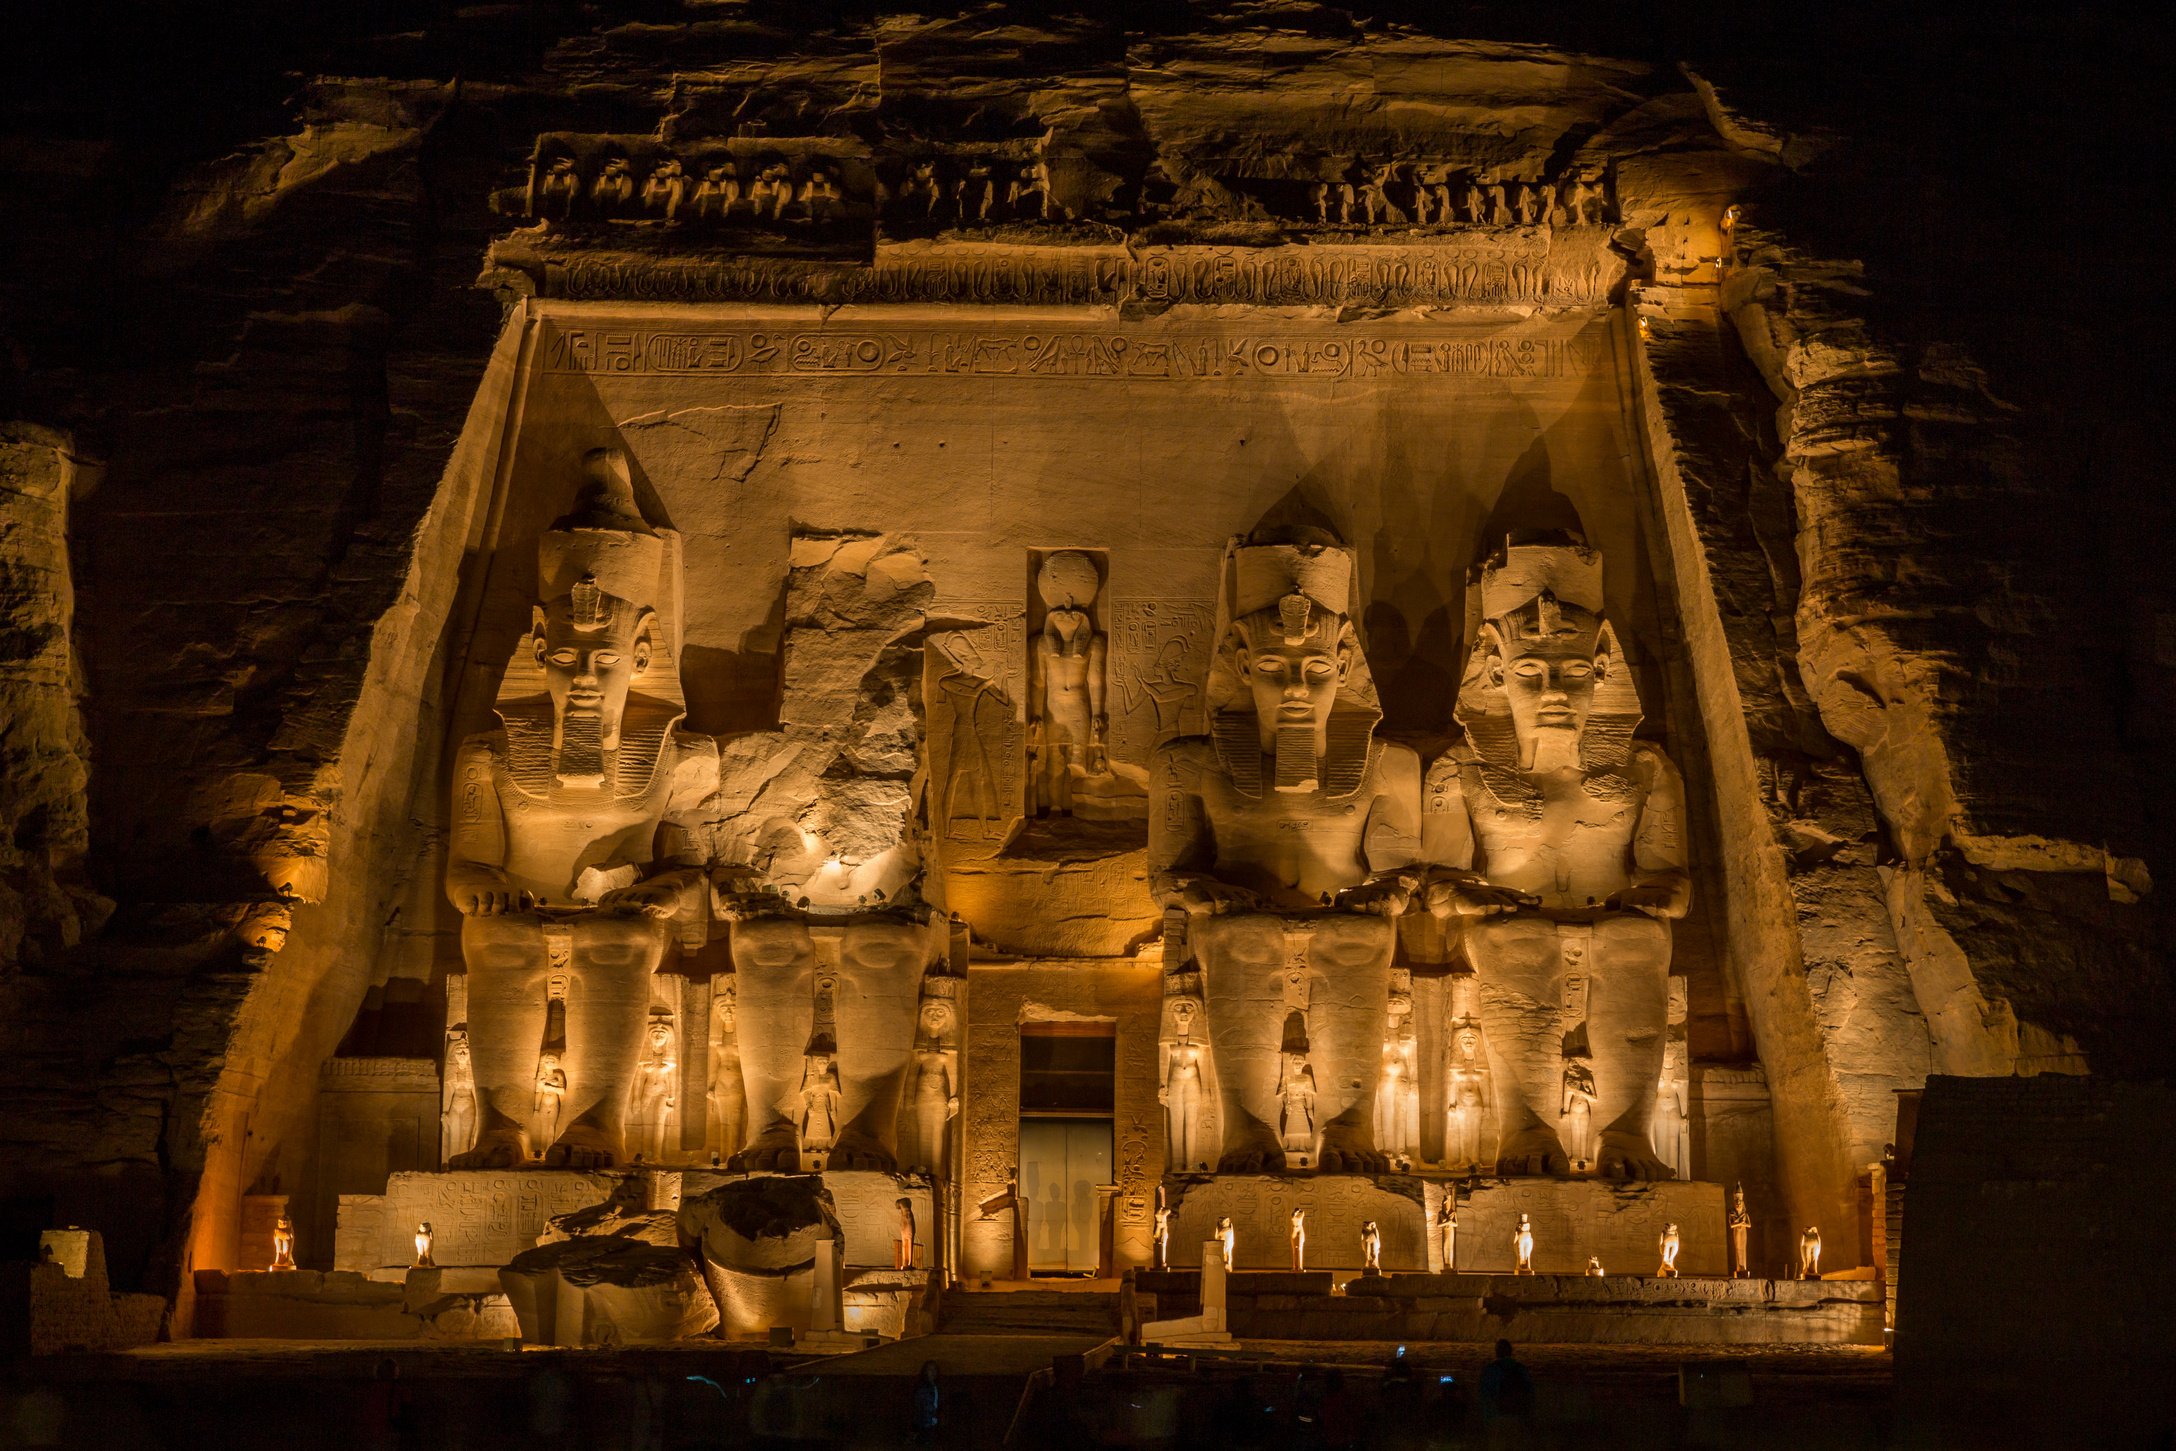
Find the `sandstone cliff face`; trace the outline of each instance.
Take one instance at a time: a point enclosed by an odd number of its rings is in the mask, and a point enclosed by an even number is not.
[[[1151,30],[981,14],[841,23],[827,30],[700,8],[669,17],[536,18],[476,11],[439,30],[326,39],[299,63],[317,75],[291,97],[284,82],[175,135],[98,137],[59,98],[24,111],[24,139],[0,155],[32,220],[1,292],[10,347],[0,438],[0,1193],[23,1217],[97,1224],[119,1280],[174,1290],[184,1263],[219,1264],[235,1195],[298,1187],[310,1158],[310,1084],[372,992],[380,938],[425,930],[429,828],[408,818],[432,771],[410,723],[441,719],[464,649],[454,592],[506,441],[494,427],[526,323],[498,301],[751,256],[750,275],[797,297],[847,287],[882,259],[946,250],[1378,244],[1386,227],[1424,226],[1414,187],[1467,169],[1555,179],[1606,174],[1606,248],[1535,264],[1647,322],[1630,406],[1656,486],[1648,527],[1679,617],[1672,739],[1699,743],[1718,857],[1702,890],[1723,894],[1731,1000],[1714,1014],[1712,1057],[1760,1058],[1776,1100],[1782,1190],[1794,1209],[1839,1216],[1851,1177],[1879,1154],[1893,1090],[1934,1067],[1959,1072],[2151,1069],[2171,1009],[2156,927],[2172,860],[2162,750],[2176,599],[2146,563],[2166,511],[2131,533],[2107,500],[2146,492],[2155,450],[2117,425],[2083,430],[2088,384],[2019,364],[2052,346],[2079,377],[2122,377],[2090,340],[1964,324],[1930,274],[1946,253],[1941,227],[1840,229],[1829,213],[1883,165],[1932,174],[1897,137],[1820,131],[1794,96],[1677,55],[1595,58],[1611,45],[1517,42],[1518,21],[1477,16],[1504,39],[1456,39],[1307,6],[1206,10]],[[895,192],[918,156],[951,148],[994,177],[1034,184],[984,217],[877,214],[815,237],[707,235],[661,247],[622,224],[542,225],[524,212],[529,156],[541,132],[644,140],[690,152],[748,137],[807,139]],[[1174,305],[1167,281],[1091,282],[1078,300],[1136,315]],[[1372,287],[1302,300],[1341,317],[1411,304]],[[901,809],[899,762],[856,766],[887,812]],[[908,728],[857,718],[846,734],[879,743]],[[1402,167],[1368,223],[1367,182]],[[1846,126],[1849,92],[1814,121]]]

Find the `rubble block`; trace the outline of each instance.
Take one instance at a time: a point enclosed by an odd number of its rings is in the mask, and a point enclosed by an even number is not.
[[[848,1272],[844,1285],[842,1323],[845,1331],[858,1334],[871,1333],[896,1340],[920,1331],[916,1321],[926,1304],[929,1274],[926,1270],[873,1269]]]
[[[165,1323],[168,1302],[159,1296],[110,1292],[101,1235],[92,1230],[45,1230],[40,1237],[40,1262],[0,1264],[0,1355],[46,1354],[124,1349],[156,1341]]]
[[[675,1244],[657,1244],[649,1238],[606,1234],[551,1241],[517,1256],[499,1274],[525,1343],[576,1347],[654,1344],[694,1338],[708,1333],[718,1322],[718,1309],[692,1257]]]
[[[832,1195],[820,1175],[742,1176],[701,1193],[684,1193],[678,1221],[682,1241],[698,1253],[719,1313],[721,1333],[728,1337],[764,1336],[781,1326],[802,1334],[816,1328],[837,1329],[840,1318],[837,1304],[824,1316],[816,1303],[820,1278],[834,1295],[841,1282],[839,1260],[845,1240]],[[819,1276],[819,1257],[828,1262]]]
[[[894,1251],[898,1221],[897,1201],[903,1197],[911,1202],[917,1228],[917,1264],[930,1265],[929,1247],[937,1223],[929,1177],[925,1174],[861,1170],[825,1170],[820,1179],[830,1195],[843,1237],[842,1264],[846,1269],[891,1268],[895,1262]],[[679,1174],[683,1199],[744,1178],[767,1176],[686,1169]]]

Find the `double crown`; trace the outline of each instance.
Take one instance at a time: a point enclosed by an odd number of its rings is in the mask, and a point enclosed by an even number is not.
[[[1508,540],[1501,552],[1480,569],[1480,587],[1483,619],[1499,621],[1542,597],[1600,617],[1604,608],[1602,555],[1575,536],[1565,535],[1543,542],[1515,543]]]
[[[655,606],[666,543],[644,520],[635,501],[625,454],[617,449],[595,449],[584,460],[591,479],[577,498],[574,510],[541,535],[539,542],[539,600],[574,597],[578,623],[596,625],[609,613],[599,596],[608,596],[642,607]]]
[[[1234,620],[1281,607],[1286,598],[1297,595],[1328,614],[1345,617],[1350,609],[1353,560],[1349,549],[1329,544],[1269,544],[1243,546],[1236,550],[1232,611]]]

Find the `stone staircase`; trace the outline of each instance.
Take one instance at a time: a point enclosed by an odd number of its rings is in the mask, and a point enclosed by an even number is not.
[[[1120,1327],[1118,1296],[1116,1292],[1080,1291],[977,1291],[952,1290],[943,1295],[941,1329],[947,1333],[1002,1335],[1117,1335]]]

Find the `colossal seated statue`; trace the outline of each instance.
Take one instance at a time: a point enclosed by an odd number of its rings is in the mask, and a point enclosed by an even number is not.
[[[1467,735],[1428,772],[1422,818],[1424,853],[1433,868],[1425,899],[1431,912],[1463,922],[1465,950],[1478,975],[1481,1026],[1493,1061],[1499,1172],[1565,1174],[1573,1165],[1560,1131],[1575,1117],[1592,1123],[1595,1167],[1609,1177],[1670,1177],[1670,1169],[1655,1152],[1650,1131],[1663,1064],[1672,921],[1690,901],[1682,838],[1682,786],[1663,752],[1631,735],[1639,720],[1638,695],[1603,609],[1602,558],[1579,541],[1558,537],[1542,542],[1512,542],[1480,573],[1483,625],[1460,689],[1457,716]],[[1585,1054],[1567,1058],[1566,977],[1585,975]]]
[[[1353,556],[1324,536],[1251,541],[1228,551],[1220,595],[1218,646],[1207,689],[1212,735],[1171,741],[1157,752],[1149,851],[1152,890],[1163,907],[1187,912],[1187,941],[1199,972],[1220,1113],[1222,1171],[1243,1172],[1307,1161],[1294,1154],[1293,1084],[1313,1084],[1306,1126],[1314,1168],[1375,1173],[1387,1167],[1375,1140],[1375,1093],[1382,1065],[1394,918],[1411,896],[1418,845],[1419,761],[1409,749],[1373,738],[1380,711],[1351,618]],[[1174,963],[1172,982],[1192,982]]]
[[[597,449],[587,459],[592,476],[575,509],[542,536],[533,623],[507,667],[496,701],[502,727],[467,739],[458,750],[446,891],[463,918],[462,949],[469,976],[467,1042],[476,1095],[475,1144],[449,1161],[455,1168],[516,1167],[538,1154],[555,1167],[602,1168],[624,1157],[623,1123],[643,1046],[655,972],[675,918],[701,917],[707,896],[690,811],[716,788],[715,744],[677,729],[684,712],[676,665],[655,603],[678,597],[667,569],[668,541],[645,522],[635,504],[623,454]]]

